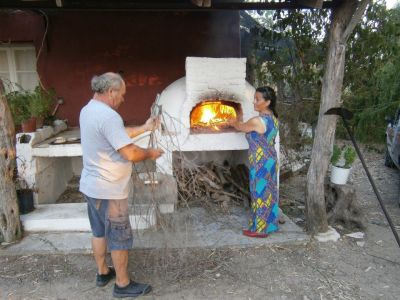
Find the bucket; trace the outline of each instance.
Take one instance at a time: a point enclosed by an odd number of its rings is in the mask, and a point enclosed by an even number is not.
[[[332,165],[331,174],[331,182],[335,184],[342,185],[343,185],[347,183],[350,172],[351,169],[349,167],[349,169],[338,167]]]
[[[17,191],[18,204],[19,208],[20,214],[25,214],[30,212],[34,210],[33,191],[29,189],[22,189]]]

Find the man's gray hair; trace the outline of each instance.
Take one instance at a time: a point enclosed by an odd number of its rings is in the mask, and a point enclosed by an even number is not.
[[[124,82],[122,78],[119,74],[110,72],[97,76],[96,74],[93,78],[92,77],[91,84],[92,91],[97,93],[102,94],[106,92],[111,88],[112,89],[119,90],[122,86]]]

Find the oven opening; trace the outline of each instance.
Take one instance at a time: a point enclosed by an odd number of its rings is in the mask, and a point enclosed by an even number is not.
[[[236,131],[233,127],[229,125],[229,120],[235,120],[242,121],[242,110],[240,104],[232,101],[213,99],[208,99],[201,102],[195,106],[192,110],[190,114],[190,121],[191,133],[211,133],[228,132],[232,132]]]

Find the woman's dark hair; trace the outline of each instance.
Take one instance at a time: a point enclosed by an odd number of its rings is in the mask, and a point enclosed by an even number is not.
[[[277,114],[275,106],[276,106],[276,96],[275,91],[270,87],[267,86],[263,87],[258,87],[256,90],[256,92],[260,92],[265,100],[267,101],[270,100],[269,110],[270,109],[271,109],[275,117],[278,118],[278,114]]]

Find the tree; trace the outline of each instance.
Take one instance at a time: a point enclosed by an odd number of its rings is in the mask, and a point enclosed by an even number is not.
[[[275,18],[276,21],[273,27],[275,31],[281,32],[288,42],[282,44],[273,55],[273,59],[267,66],[276,82],[280,80],[288,84],[294,101],[298,102],[304,99],[319,99],[321,88],[319,84],[322,73],[322,67],[324,60],[324,56],[326,45],[325,39],[326,35],[326,31],[329,19],[329,10],[291,10],[289,11],[277,11]]]
[[[248,74],[257,79],[250,81],[256,85],[271,85],[277,88],[279,103],[285,102],[285,107],[280,112],[285,124],[290,126],[289,134],[296,134],[284,141],[290,144],[300,143],[296,129],[298,121],[306,122],[313,125],[317,122],[325,60],[331,10],[314,10],[298,9],[271,12],[260,11],[251,15],[242,13],[242,49],[244,54],[248,54],[249,70]],[[370,5],[348,41],[346,48],[346,61],[344,74],[342,99],[345,106],[355,113],[352,124],[357,139],[362,142],[384,142],[385,116],[393,116],[400,103],[400,91],[398,67],[400,52],[400,7],[388,11],[384,0],[376,0]],[[336,137],[348,137],[340,122],[336,131]]]
[[[315,125],[317,120],[322,78],[326,44],[326,30],[329,20],[330,10],[315,10],[295,9],[297,10],[260,11],[256,14],[241,13],[242,53],[248,57],[247,79],[255,85],[268,85],[274,87],[277,92],[279,115],[285,130],[281,132],[281,143],[290,148],[297,148],[306,143],[311,142],[306,138],[299,138],[298,123],[303,121]]]
[[[19,211],[15,186],[13,179],[16,155],[15,146],[15,132],[14,125],[5,95],[4,88],[2,81],[0,79],[0,242],[11,242],[21,238],[21,228],[19,216]]]
[[[387,10],[384,1],[377,1],[369,7],[365,16],[355,29],[353,37],[349,40],[348,53],[348,60],[346,64],[343,90],[346,91],[343,96],[345,106],[355,113],[352,123],[357,139],[362,142],[384,142],[385,138],[384,134],[386,126],[385,116],[393,116],[400,103],[400,44],[400,8]]]
[[[325,70],[321,92],[321,100],[315,137],[313,143],[311,163],[307,174],[306,201],[306,208],[307,228],[310,233],[314,234],[328,231],[324,190],[324,182],[328,167],[329,159],[332,149],[335,135],[337,116],[325,116],[324,113],[329,109],[333,107],[337,107],[341,105],[341,100],[344,72],[345,62],[346,44],[355,27],[360,21],[367,7],[371,0],[348,0],[342,2],[332,9],[332,10]]]

